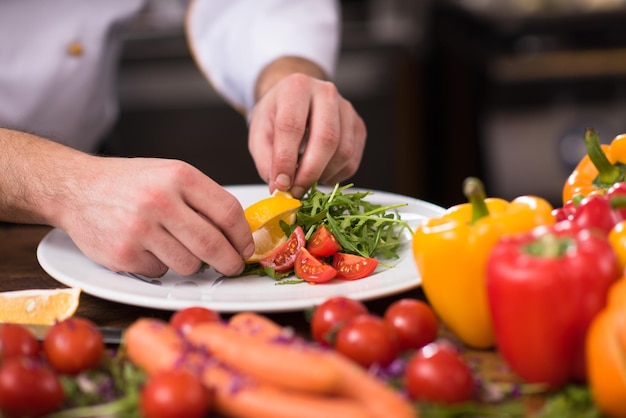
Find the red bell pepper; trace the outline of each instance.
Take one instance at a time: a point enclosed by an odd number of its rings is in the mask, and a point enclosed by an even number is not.
[[[617,257],[605,235],[590,229],[580,228],[570,221],[563,221],[551,226],[540,226],[528,233],[504,237],[493,247],[488,259],[486,280],[489,306],[493,321],[497,346],[503,358],[515,373],[527,382],[546,384],[548,388],[556,389],[569,382],[586,382],[586,373],[584,352],[586,332],[593,317],[605,306],[608,289],[621,275]]]
[[[626,183],[617,183],[608,189],[605,195],[592,195],[576,200],[570,200],[561,208],[555,209],[553,212],[557,222],[564,220],[571,221],[580,228],[596,228],[607,235],[616,224],[626,219]]]

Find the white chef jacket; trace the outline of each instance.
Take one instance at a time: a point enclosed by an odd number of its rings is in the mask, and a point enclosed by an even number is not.
[[[81,150],[94,151],[115,122],[118,112],[116,77],[125,24],[137,16],[146,4],[146,0],[0,0],[0,127],[25,131],[49,138]],[[339,4],[334,0],[192,0],[186,19],[188,40],[197,64],[216,89],[232,105],[247,111],[252,110],[254,82],[259,73],[268,63],[281,56],[297,56],[314,60],[332,77],[339,44]]]

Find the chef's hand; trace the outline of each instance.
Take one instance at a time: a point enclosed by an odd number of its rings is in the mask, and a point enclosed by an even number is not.
[[[140,158],[113,158],[91,157],[90,177],[84,173],[76,173],[75,201],[60,225],[71,237],[86,256],[112,270],[137,273],[152,277],[162,276],[169,268],[182,275],[195,274],[205,262],[224,275],[237,275],[244,269],[243,259],[252,255],[254,247],[251,233],[239,201],[215,182],[187,163],[175,160]]]
[[[324,74],[318,67],[307,61],[296,58],[281,58],[268,66],[259,77],[256,90],[257,103],[251,114],[249,140],[249,149],[260,175],[270,185],[270,190],[289,190],[297,197],[301,197],[314,182],[332,184],[343,181],[353,175],[359,167],[366,141],[366,128],[362,119],[356,112],[351,103],[342,97],[333,83],[324,80]]]

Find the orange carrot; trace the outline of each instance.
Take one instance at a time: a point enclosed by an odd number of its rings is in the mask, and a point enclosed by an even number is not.
[[[335,367],[330,364],[326,350],[306,344],[301,344],[295,347],[292,340],[284,341],[278,339],[270,340],[262,339],[235,331],[222,323],[208,322],[198,324],[187,333],[186,337],[192,344],[202,347],[218,359],[233,368],[249,375],[258,380],[289,389],[329,394],[336,393],[340,383],[340,377]]]
[[[357,400],[366,406],[369,411],[376,417],[412,418],[416,417],[416,413],[412,405],[384,383],[370,375],[361,367],[333,351],[326,351],[326,356],[341,375],[341,383],[338,389],[339,394]],[[284,338],[285,330],[279,325],[264,316],[250,312],[235,315],[230,320],[228,325],[239,332],[244,332],[253,337],[268,340]]]
[[[311,418],[339,417],[352,418],[373,418],[362,406],[350,399],[284,390],[274,386],[262,383],[235,371],[183,340],[179,334],[165,322],[153,319],[140,319],[134,322],[126,333],[124,342],[128,356],[134,363],[146,371],[149,375],[168,368],[183,367],[200,374],[205,385],[213,392],[216,411],[221,415],[237,418]]]

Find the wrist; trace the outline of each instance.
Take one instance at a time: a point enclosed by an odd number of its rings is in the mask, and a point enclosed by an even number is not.
[[[322,80],[327,80],[328,77],[320,66],[307,59],[296,57],[282,57],[273,61],[264,68],[256,79],[254,94],[255,102],[257,102],[273,87],[286,77],[293,74],[298,73]]]

